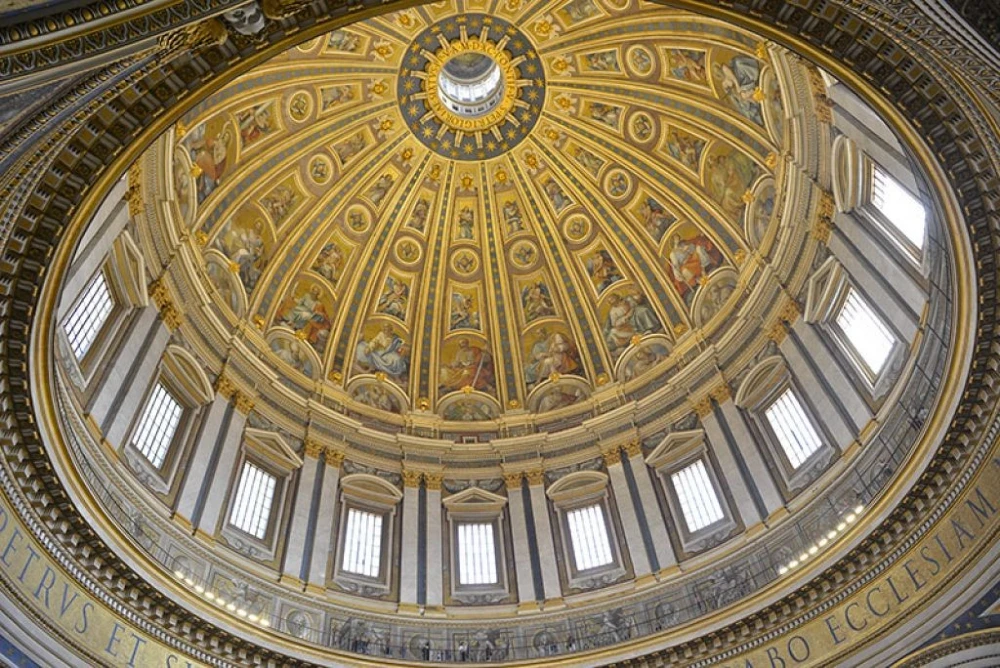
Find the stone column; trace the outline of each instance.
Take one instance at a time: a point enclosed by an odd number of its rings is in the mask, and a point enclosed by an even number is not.
[[[540,564],[544,598],[546,602],[561,603],[561,590],[553,536],[544,485],[544,472],[541,468],[525,472],[529,486],[532,514]]]
[[[224,505],[232,484],[235,465],[239,456],[246,419],[253,406],[252,400],[241,392],[234,391],[232,395],[234,406],[225,436],[217,445],[218,451],[213,455],[214,463],[206,473],[206,485],[202,492],[204,504],[191,520],[196,534],[212,540],[225,510]]]
[[[400,565],[400,594],[399,611],[413,613],[418,612],[417,596],[419,572],[418,573],[419,491],[422,474],[418,471],[403,469],[403,477],[404,489],[400,519],[402,526],[401,552],[399,561]]]
[[[228,397],[217,393],[211,403],[204,409],[206,413],[199,428],[198,437],[186,467],[186,473],[179,492],[173,518],[193,532],[191,519],[194,515],[202,490],[206,483],[209,469],[213,454],[224,439],[229,426],[229,414],[234,410]]]
[[[642,531],[622,464],[620,447],[616,446],[611,448],[603,449],[602,453],[616,501],[619,516],[634,570],[635,577],[639,579],[651,574],[651,568],[642,535]]]
[[[290,519],[290,525],[282,569],[281,581],[296,586],[302,586],[310,563],[304,559],[310,525],[316,523],[316,517],[313,512],[317,479],[321,469],[320,457],[324,447],[315,439],[307,438],[305,442],[303,464],[299,471],[295,500]]]
[[[530,545],[523,498],[522,485],[523,472],[515,472],[504,475],[507,492],[509,517],[511,533],[519,609],[537,609],[535,598],[534,581],[531,563]]]
[[[660,571],[677,566],[677,561],[671,545],[665,519],[662,512],[639,441],[631,441],[625,446],[635,483],[642,506],[646,523],[653,545]]]
[[[721,482],[728,487],[738,514],[747,528],[760,524],[766,518],[758,509],[749,485],[753,484],[749,478],[750,472],[742,467],[737,459],[738,448],[730,440],[727,422],[725,429],[717,413],[721,413],[718,408],[713,407],[710,398],[698,403],[696,408],[710,446],[718,462],[724,478]]]
[[[426,607],[441,609],[443,602],[442,519],[441,488],[443,476],[439,473],[424,473],[425,486],[426,538]]]
[[[107,441],[117,447],[124,445],[123,440],[135,418],[155,374],[170,338],[170,331],[162,324],[156,307],[148,306],[140,311],[125,340],[114,354],[90,400],[89,412]]]
[[[779,343],[779,348],[794,376],[819,413],[825,426],[835,440],[834,444],[841,448],[847,447],[872,417],[872,413],[812,325],[800,319],[791,328],[791,334]]]
[[[321,488],[318,507],[316,511],[316,519],[312,545],[308,558],[308,576],[307,591],[320,592],[325,589],[327,573],[330,556],[336,553],[336,536],[335,531],[337,498],[339,491],[339,478],[345,453],[327,446],[325,453],[325,466],[322,470]]]
[[[741,454],[749,472],[754,485],[759,493],[769,516],[784,507],[784,502],[780,493],[757,445],[757,441],[748,428],[743,413],[730,398],[719,405],[718,409],[725,420],[736,446]]]

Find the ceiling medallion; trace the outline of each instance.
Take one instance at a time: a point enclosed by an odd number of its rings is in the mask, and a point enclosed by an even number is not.
[[[427,28],[413,41],[403,62],[398,82],[398,97],[402,113],[408,127],[421,142],[442,156],[457,160],[483,160],[503,154],[521,142],[531,131],[539,119],[545,92],[545,81],[542,65],[532,43],[519,29],[503,19],[479,14],[468,14],[460,17],[446,19]]]

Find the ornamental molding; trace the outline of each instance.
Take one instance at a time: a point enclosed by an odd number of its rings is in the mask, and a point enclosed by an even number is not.
[[[90,552],[95,541],[78,533],[70,521],[58,528],[74,512],[71,504],[58,504],[66,495],[55,480],[44,483],[35,471],[45,470],[45,449],[38,446],[38,433],[18,416],[30,416],[32,408],[26,404],[28,380],[24,372],[16,368],[19,354],[24,362],[24,348],[16,346],[4,351],[3,365],[10,371],[13,390],[3,389],[15,409],[5,418],[16,437],[3,454],[9,459],[34,462],[31,468],[19,467],[16,482],[6,466],[1,476],[7,495],[39,535],[58,536],[58,545],[49,537],[46,545],[62,554],[72,575],[142,629],[154,632],[170,623],[162,618],[171,612],[182,615],[187,625],[170,629],[179,637],[218,639],[218,643],[206,642],[235,660],[237,656],[253,656],[256,661],[275,654],[230,635],[225,641],[214,626],[189,614],[144,582],[136,583],[118,557],[99,545],[107,570],[101,568],[107,588],[101,587],[78,564],[95,564],[83,551],[85,545]],[[876,561],[899,556],[914,530],[925,532],[942,510],[952,503],[988,450],[989,440],[997,430],[986,423],[997,397],[991,372],[981,371],[988,384],[974,379],[964,394],[970,410],[962,416],[961,437],[953,433],[930,468],[936,473],[921,480],[912,493],[918,503],[899,507],[864,546],[821,575],[810,587],[810,596],[791,598],[770,609],[771,616],[761,616],[755,619],[755,632],[776,634],[794,627],[793,617],[805,609],[807,597],[842,595],[855,573],[872,569],[872,550],[876,545],[901,546],[893,552],[875,551]],[[984,253],[991,253],[996,241],[989,231],[989,221],[996,217],[984,208],[986,180],[974,182],[980,168],[966,158],[980,143],[978,136],[950,143],[953,150],[942,154],[942,160],[954,168],[952,175],[956,182],[969,186],[967,191],[955,188],[969,208],[969,217]],[[719,634],[711,645],[690,643],[641,660],[643,664],[661,661],[689,662],[695,656],[705,660],[723,650],[730,656],[750,633],[747,626],[735,625],[729,634]],[[937,111],[923,93],[914,87],[901,102],[909,107],[911,118],[933,120]],[[43,485],[56,501],[43,512],[41,500],[30,508],[23,492],[33,484]],[[953,132],[945,123],[922,123],[933,144],[953,139]],[[78,200],[90,174],[64,163],[78,181],[68,189],[69,197]],[[995,305],[983,303],[979,314],[981,331],[994,331]],[[872,51],[870,60],[878,74],[893,74],[878,63],[882,56]],[[132,601],[112,597],[107,590],[129,591]],[[11,282],[18,285],[27,279],[19,264]],[[799,20],[825,21],[802,10]],[[983,358],[976,358],[974,369],[985,369]],[[771,22],[778,20],[764,11],[760,14]],[[897,85],[886,76],[886,84],[891,90]],[[987,275],[992,265],[978,268]],[[836,27],[829,25],[829,34],[836,34]],[[995,160],[997,155],[989,150],[988,155]]]

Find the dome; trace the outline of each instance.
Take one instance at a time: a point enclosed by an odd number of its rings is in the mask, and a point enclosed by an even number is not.
[[[453,6],[421,12],[405,10],[354,24],[280,54],[186,113],[157,159],[172,162],[174,214],[182,234],[190,231],[204,250],[179,290],[207,292],[207,301],[186,312],[192,330],[215,333],[215,362],[257,376],[261,362],[277,380],[253,379],[259,390],[272,383],[306,401],[311,397],[378,430],[466,436],[561,431],[657,392],[676,398],[697,391],[706,363],[763,346],[760,326],[783,306],[775,291],[798,289],[803,279],[794,269],[816,252],[809,232],[821,209],[820,195],[789,162],[793,148],[786,107],[813,124],[807,67],[792,65],[780,74],[782,56],[757,37],[652,6],[609,9],[588,0],[548,14],[469,14]],[[645,26],[620,44],[610,43],[612,32]],[[778,207],[793,191],[806,193],[785,214]]]
[[[25,629],[29,650],[57,665],[678,665],[888,665],[909,654],[915,666],[937,651],[917,644],[960,627],[943,619],[990,623],[1000,502],[995,416],[994,238],[988,191],[1000,151],[982,139],[986,102],[913,50],[913,36],[833,3],[807,9],[754,3],[745,15],[711,3],[620,0],[450,0],[423,4],[263,0],[199,19],[155,11],[148,20],[187,23],[51,95],[64,100],[0,147],[0,324],[0,487],[0,625],[0,657],[12,614]],[[68,20],[90,22],[90,6]],[[970,65],[968,81],[990,81]]]

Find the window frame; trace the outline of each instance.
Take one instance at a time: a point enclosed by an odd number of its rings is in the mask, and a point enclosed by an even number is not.
[[[735,397],[735,403],[741,409],[760,452],[771,471],[775,473],[774,480],[787,502],[798,494],[812,481],[824,472],[840,451],[834,440],[817,417],[815,410],[805,393],[793,377],[781,355],[773,355],[760,361],[743,380]],[[766,415],[766,410],[787,390],[791,391],[809,423],[819,437],[820,446],[807,457],[797,468],[793,466]]]
[[[380,576],[385,565],[382,561],[384,543],[387,538],[386,531],[386,518],[384,513],[353,505],[347,505],[344,509],[344,521],[343,525],[344,543],[339,562],[339,567],[342,572],[353,577],[366,578],[377,581]],[[348,569],[345,563],[348,549],[349,529],[351,525],[352,513],[367,515],[377,518],[378,522],[378,535],[379,539],[377,568],[375,574],[370,574]]]
[[[139,410],[120,448],[128,463],[134,471],[148,474],[144,481],[153,491],[166,494],[178,464],[193,434],[198,406],[193,405],[179,392],[170,378],[160,369],[145,392]],[[181,407],[181,414],[174,432],[166,446],[163,460],[158,467],[142,453],[134,443],[134,439],[152,399],[153,394],[158,386],[162,386],[167,393]]]
[[[877,410],[881,400],[891,387],[903,358],[907,355],[908,346],[891,320],[885,316],[864,290],[860,288],[835,257],[831,256],[814,273],[809,280],[806,306],[804,314],[806,322],[814,324],[845,373],[873,409]],[[867,306],[893,338],[893,344],[885,361],[877,374],[869,367],[837,320],[851,290]]]
[[[228,506],[225,520],[228,527],[256,541],[267,543],[273,531],[275,523],[274,519],[276,507],[281,498],[282,491],[282,479],[279,473],[271,469],[266,463],[259,461],[252,457],[242,457],[238,467],[232,494],[232,498]],[[251,468],[256,470],[269,477],[273,483],[266,511],[266,515],[263,519],[264,527],[262,535],[258,535],[246,527],[237,525],[234,521],[234,516],[236,509],[236,504],[239,498],[243,480]]]
[[[562,554],[562,562],[568,587],[572,589],[588,590],[613,584],[628,575],[621,533],[612,510],[612,498],[609,478],[606,474],[595,471],[579,471],[563,477],[552,484],[546,492],[556,515],[556,522]],[[603,517],[612,554],[612,563],[583,570],[577,569],[575,551],[568,522],[568,512],[594,505],[598,506]]]
[[[208,405],[215,399],[215,393],[208,378],[194,357],[180,346],[170,344],[164,352],[156,372],[143,393],[140,406],[117,450],[126,464],[147,489],[158,495],[168,504],[172,503],[171,493],[175,493],[179,486],[181,465],[195,443],[200,422],[204,418]],[[133,444],[133,440],[157,385],[163,385],[166,390],[181,407],[182,413],[176,429],[168,445],[164,460],[159,467],[154,466]]]
[[[754,413],[754,421],[772,459],[777,465],[781,480],[787,494],[791,495],[798,492],[817,476],[819,471],[826,469],[836,450],[817,419],[810,404],[805,399],[803,393],[789,376],[771,390]],[[791,393],[806,419],[819,439],[819,446],[813,451],[797,466],[793,465],[770,421],[765,413],[786,391]]]
[[[882,385],[882,381],[892,375],[890,371],[899,359],[905,347],[900,337],[891,324],[877,308],[867,295],[850,280],[845,277],[841,292],[828,320],[824,321],[824,327],[836,343],[839,349],[849,359],[852,369],[864,380],[866,389],[869,395],[877,394]],[[889,350],[881,366],[877,371],[871,368],[838,320],[849,297],[853,292],[869,312],[890,335],[892,340]]]
[[[511,596],[511,579],[508,572],[507,555],[506,510],[507,498],[477,487],[471,487],[443,498],[442,503],[446,517],[447,545],[449,564],[449,602],[472,605],[500,603]],[[459,538],[459,527],[464,524],[486,524],[493,527],[493,547],[497,579],[494,583],[461,584],[461,564]]]
[[[393,562],[399,505],[403,496],[402,492],[390,483],[374,475],[361,473],[355,473],[340,479],[339,504],[336,526],[336,546],[332,554],[332,579],[336,585],[345,591],[357,595],[380,598],[391,593],[394,578],[399,566]],[[343,568],[346,545],[348,513],[353,509],[382,516],[379,574],[373,577],[348,571]]]
[[[60,320],[59,333],[65,344],[68,355],[79,371],[82,379],[82,388],[88,387],[102,367],[101,363],[113,348],[113,343],[123,335],[124,325],[133,308],[126,303],[110,273],[109,260],[105,259],[94,273],[89,277]],[[112,307],[104,319],[82,357],[77,356],[70,341],[66,327],[71,316],[80,306],[89,288],[98,277],[102,278],[112,302]]]
[[[653,469],[666,503],[669,516],[668,529],[684,555],[691,555],[708,550],[720,544],[742,528],[726,488],[721,483],[722,477],[713,453],[708,446],[704,431],[696,430],[670,432],[649,455],[645,463]],[[723,518],[692,532],[686,521],[680,499],[672,480],[672,475],[697,461],[703,461],[711,485],[723,514]]]
[[[882,236],[890,241],[893,248],[900,252],[912,266],[922,269],[929,238],[929,222],[930,212],[924,202],[905,185],[893,175],[891,171],[867,154],[861,155],[863,179],[860,210],[879,232]],[[876,172],[880,172],[916,200],[924,210],[923,233],[923,243],[918,247],[874,201]]]
[[[220,518],[220,536],[237,552],[264,561],[274,559],[278,552],[284,532],[280,529],[288,520],[293,476],[302,465],[302,459],[278,433],[254,428],[248,427],[244,429],[241,449],[229,477],[227,496],[224,506],[224,514]],[[246,462],[250,462],[275,478],[275,487],[272,497],[269,516],[263,538],[259,538],[232,523],[232,515],[239,484]]]

